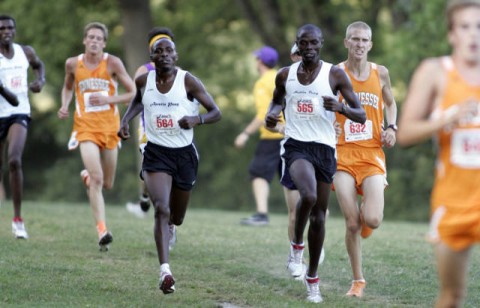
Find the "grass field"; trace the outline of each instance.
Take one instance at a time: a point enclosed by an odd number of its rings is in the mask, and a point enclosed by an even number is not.
[[[178,228],[178,241],[170,257],[171,269],[177,281],[175,294],[167,295],[158,290],[159,267],[152,234],[153,216],[151,211],[146,219],[137,218],[126,211],[124,206],[108,206],[107,211],[108,225],[115,237],[109,253],[100,253],[97,248],[95,229],[91,212],[87,204],[72,204],[25,202],[24,217],[30,238],[26,240],[15,240],[11,233],[12,204],[8,201],[0,209],[0,307],[245,307],[309,307],[314,305],[305,302],[306,291],[302,283],[291,279],[285,267],[288,248],[286,214],[271,214],[271,224],[266,227],[248,227],[239,225],[239,220],[251,213],[230,212],[199,209],[192,205],[182,226]],[[368,284],[364,299],[352,299],[344,296],[350,285],[351,273],[343,239],[344,235],[343,219],[331,217],[327,221],[326,258],[319,271],[324,307],[432,307],[437,291],[437,282],[431,246],[423,240],[428,225],[385,221],[380,229],[364,242],[364,272]],[[469,292],[465,307],[480,307],[480,254],[477,246],[473,251],[469,277]]]

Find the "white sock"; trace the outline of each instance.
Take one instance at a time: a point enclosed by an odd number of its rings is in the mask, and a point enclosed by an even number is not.
[[[161,263],[160,270],[162,272],[171,272],[170,269],[169,264],[167,263],[163,263],[162,265]]]

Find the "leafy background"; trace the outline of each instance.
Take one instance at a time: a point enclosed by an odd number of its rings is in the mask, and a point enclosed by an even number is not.
[[[390,72],[395,97],[400,109],[413,70],[424,57],[448,54],[444,16],[444,0],[423,1],[419,0],[335,0],[331,1],[297,0],[267,0],[263,1],[243,0],[113,0],[55,1],[1,0],[0,13],[13,15],[17,22],[17,43],[32,45],[45,64],[47,72],[47,85],[40,95],[31,95],[33,108],[32,115],[33,119],[24,155],[25,200],[85,201],[86,196],[78,174],[82,167],[78,152],[67,152],[66,146],[72,125],[71,121],[60,121],[56,115],[59,105],[66,58],[83,52],[82,38],[84,24],[98,20],[109,26],[110,34],[106,50],[124,59],[128,71],[133,75],[136,68],[148,59],[146,36],[152,26],[168,26],[174,31],[179,55],[179,65],[200,77],[223,111],[223,120],[214,125],[200,127],[196,131],[196,140],[201,157],[198,181],[192,199],[192,206],[233,210],[255,210],[247,170],[255,145],[255,137],[241,152],[233,147],[233,140],[254,115],[254,109],[251,91],[257,76],[252,51],[266,44],[276,47],[281,55],[280,66],[289,65],[289,51],[298,27],[306,23],[314,23],[321,27],[325,35],[324,60],[335,63],[345,60],[346,54],[343,42],[346,25],[357,20],[364,20],[372,26],[374,47],[370,55],[370,60],[387,66]],[[386,150],[389,186],[385,194],[386,202],[385,219],[424,221],[428,218],[429,196],[433,174],[434,152],[431,142],[406,149],[398,147]],[[124,142],[120,152],[115,189],[106,193],[107,203],[118,205],[137,198],[139,188],[137,173],[139,157],[134,139]],[[273,181],[269,208],[273,212],[287,212],[280,185]],[[340,214],[333,193],[330,208],[333,215]],[[7,167],[3,166],[3,176],[8,192]]]

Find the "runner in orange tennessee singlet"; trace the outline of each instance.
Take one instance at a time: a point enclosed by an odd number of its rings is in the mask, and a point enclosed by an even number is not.
[[[429,239],[434,245],[440,290],[435,307],[460,307],[466,294],[468,265],[473,245],[480,243],[480,60],[480,0],[450,0],[447,5],[448,41],[452,47],[452,55],[427,59],[423,61],[414,73],[404,105],[400,122],[399,141],[402,146],[409,146],[433,137],[437,148],[437,156],[434,185],[431,196],[431,215]]]
[[[79,142],[90,140],[102,148],[111,149],[117,147],[120,139],[117,135],[120,117],[116,104],[92,105],[89,99],[91,95],[113,96],[117,94],[117,83],[109,74],[107,67],[109,53],[103,53],[103,57],[98,66],[92,69],[88,67],[84,62],[84,54],[79,55],[75,75],[75,80],[76,106],[74,116],[74,122],[72,134],[69,144],[69,149],[73,149],[77,148]]]
[[[345,220],[346,230],[345,242],[352,270],[353,279],[351,287],[346,296],[362,297],[366,282],[363,275],[362,262],[361,237],[365,238],[370,236],[374,228],[378,228],[383,220],[384,198],[384,189],[387,185],[385,155],[381,146],[392,147],[395,143],[397,108],[392,92],[388,70],[383,66],[367,61],[368,54],[372,47],[372,30],[365,22],[357,21],[347,27],[344,43],[348,51],[348,59],[337,65],[346,72],[352,84],[353,89],[366,113],[367,119],[364,124],[353,122],[341,114],[336,113],[336,119],[342,129],[342,134],[338,137],[337,148],[337,171],[334,178],[336,195]],[[358,195],[362,196],[361,206],[358,205]],[[386,114],[386,125],[384,119],[384,110]]]
[[[73,129],[68,146],[71,151],[79,147],[84,167],[80,174],[85,185],[95,220],[98,236],[98,244],[101,251],[106,251],[113,240],[113,236],[106,226],[105,203],[103,195],[103,189],[112,189],[114,181],[120,140],[117,134],[120,124],[119,112],[116,104],[130,102],[134,94],[135,86],[125,69],[123,62],[117,57],[104,52],[108,35],[108,30],[104,24],[93,22],[85,25],[83,43],[85,47],[85,52],[78,56],[67,58],[65,68],[66,73],[62,93],[62,105],[58,112],[58,117],[63,120],[69,117],[69,107],[75,91],[75,108]],[[126,90],[124,94],[117,95],[117,79]]]
[[[438,119],[459,111],[458,101],[470,101],[477,109],[475,117],[463,119],[457,126],[450,125],[438,132],[436,141],[439,151],[436,164],[435,181],[431,197],[432,209],[432,218],[429,239],[435,242],[441,241],[455,250],[463,250],[475,242],[480,241],[480,191],[479,187],[480,179],[480,117],[477,112],[480,108],[480,85],[476,86],[470,85],[460,74],[451,57],[443,57],[440,61],[446,75],[446,86],[443,96],[431,115],[432,119]]]

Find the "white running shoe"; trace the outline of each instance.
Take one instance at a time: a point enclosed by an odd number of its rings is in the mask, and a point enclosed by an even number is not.
[[[314,278],[311,278],[305,275],[304,283],[307,289],[307,301],[314,303],[321,303],[323,300],[319,288],[319,279],[318,277]]]
[[[169,227],[169,251],[171,251],[175,245],[177,240],[176,231],[176,226],[174,224],[170,224]]]
[[[325,258],[325,252],[324,247],[322,247],[321,254],[320,253],[319,263],[318,263],[319,265],[323,263]]]
[[[17,239],[27,239],[28,237],[28,235],[26,231],[25,226],[23,221],[12,221],[12,232]]]
[[[292,243],[290,247],[290,252],[287,263],[287,268],[290,272],[293,277],[298,280],[299,279],[301,280],[305,274],[306,267],[303,262],[303,258],[304,246],[302,243],[301,245]]]
[[[175,290],[175,281],[172,274],[168,264],[166,263],[165,263],[160,266],[160,274],[159,285],[160,291],[161,289],[164,294],[169,294],[174,292]]]
[[[141,208],[139,204],[130,202],[127,202],[126,207],[127,211],[136,216],[139,218],[143,218],[147,217],[147,214]]]

